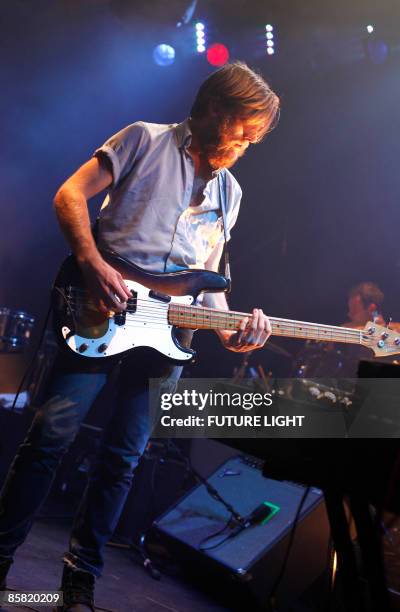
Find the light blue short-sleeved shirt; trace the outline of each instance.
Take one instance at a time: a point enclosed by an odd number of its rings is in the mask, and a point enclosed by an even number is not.
[[[148,271],[167,272],[188,268],[204,268],[205,263],[218,243],[224,240],[222,218],[220,209],[217,172],[206,185],[203,193],[204,199],[199,206],[190,207],[194,178],[194,162],[187,150],[191,140],[189,120],[179,124],[164,125],[139,122],[129,125],[106,141],[104,145],[95,151],[94,155],[107,157],[112,166],[113,182],[101,209],[98,227],[98,243],[100,247],[110,248]],[[242,192],[238,183],[230,172],[226,170],[226,211],[228,240],[238,214]]]

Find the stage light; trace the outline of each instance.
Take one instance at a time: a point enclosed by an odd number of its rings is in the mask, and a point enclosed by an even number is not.
[[[266,49],[268,55],[272,55],[276,52],[275,51],[274,28],[271,24],[266,24],[265,27]]]
[[[156,64],[160,66],[167,66],[173,64],[175,57],[175,49],[171,46],[167,44],[163,43],[155,47],[153,51],[153,58]]]
[[[374,29],[374,26],[372,25],[367,25],[367,28],[366,26],[367,31],[369,34],[373,33]]]
[[[176,27],[179,28],[190,23],[193,17],[194,13],[195,12],[198,0],[192,0],[186,9],[180,20],[176,23]]]
[[[206,41],[205,26],[203,23],[199,22],[195,24],[196,44],[196,49],[198,53],[203,53],[206,49]]]
[[[214,43],[208,48],[207,53],[207,59],[209,63],[213,66],[223,66],[228,62],[229,58],[229,53],[228,48],[224,45],[220,43]]]

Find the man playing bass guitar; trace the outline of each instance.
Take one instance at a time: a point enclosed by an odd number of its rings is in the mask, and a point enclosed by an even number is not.
[[[111,250],[147,271],[165,273],[195,268],[217,271],[224,245],[237,218],[242,190],[228,169],[243,155],[250,144],[260,142],[276,122],[280,101],[264,80],[241,62],[227,65],[210,75],[199,89],[188,119],[179,124],[163,125],[140,122],[131,124],[113,136],[61,186],[54,200],[58,221],[75,257],[93,308],[102,314],[123,313],[132,297],[120,273],[101,256],[102,249]],[[80,612],[94,609],[94,582],[103,570],[103,550],[116,525],[130,486],[133,471],[150,435],[148,423],[148,377],[163,378],[172,389],[183,369],[153,351],[144,349],[112,360],[95,360],[60,354],[52,374],[45,403],[37,412],[32,425],[12,464],[0,497],[0,587],[4,588],[7,574],[18,546],[25,540],[35,516],[50,488],[56,468],[77,434],[80,424],[111,375],[117,380],[118,398],[74,522],[68,551],[64,556],[62,587],[64,598],[63,611]],[[239,331],[217,330],[223,345],[231,351],[248,351],[263,347],[271,331],[270,323],[261,309],[254,309],[251,316],[242,320]],[[87,201],[104,190],[109,190],[98,221],[96,242],[92,234]],[[205,293],[203,306],[228,309],[224,293]],[[225,232],[221,213],[218,175],[222,170],[225,178],[226,210]],[[185,328],[179,339],[184,346],[190,345],[191,331]]]

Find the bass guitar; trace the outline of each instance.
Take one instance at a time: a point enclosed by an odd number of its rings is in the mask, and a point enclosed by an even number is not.
[[[111,313],[107,316],[96,309],[85,286],[79,267],[72,255],[65,260],[60,269],[53,287],[53,319],[56,335],[62,345],[79,355],[89,358],[104,359],[142,347],[151,347],[172,360],[183,364],[193,358],[194,351],[179,344],[175,334],[177,328],[225,330],[237,330],[243,318],[252,314],[197,306],[193,303],[201,292],[214,292],[227,291],[229,287],[227,279],[219,274],[205,270],[185,270],[172,273],[154,273],[146,271],[111,251],[101,251],[103,258],[121,274],[132,296],[128,301],[126,310],[120,313]],[[400,333],[369,321],[363,330],[270,317],[272,335],[328,342],[337,342],[362,345],[372,350],[377,358],[400,354]]]

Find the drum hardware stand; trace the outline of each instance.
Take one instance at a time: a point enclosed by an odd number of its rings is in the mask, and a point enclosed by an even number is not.
[[[354,519],[366,581],[364,585],[360,574],[343,504],[343,493],[329,486],[323,488],[329,520],[331,527],[334,546],[338,557],[338,570],[340,574],[343,588],[343,603],[345,612],[382,612],[389,609],[389,600],[387,592],[377,523],[371,515],[368,500],[355,493],[349,495],[350,510]]]
[[[251,356],[254,351],[249,351],[244,353],[242,360],[242,362],[239,368],[235,369],[234,373],[233,384],[237,383],[241,381],[245,378],[246,373],[250,359]]]
[[[50,317],[52,309],[52,305],[50,301],[50,303],[42,328],[38,343],[32,358],[25,372],[17,389],[10,411],[15,413],[18,398],[28,378],[32,373],[41,347],[43,342],[48,324]]]

